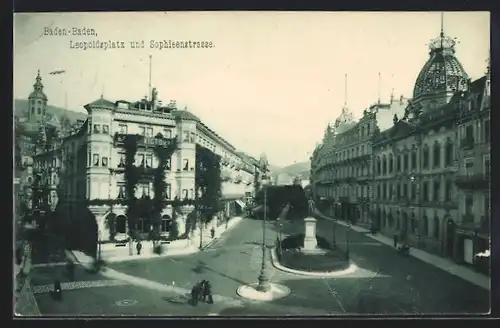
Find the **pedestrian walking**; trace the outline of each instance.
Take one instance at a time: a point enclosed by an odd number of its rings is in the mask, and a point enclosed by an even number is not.
[[[393,238],[394,248],[396,248],[398,244],[398,238],[397,234],[394,234]]]
[[[204,286],[204,299],[205,301],[207,297],[208,298],[208,302],[209,304],[213,304],[214,303],[213,298],[212,291],[212,287],[209,281],[205,281]]]
[[[191,293],[191,302],[193,306],[196,306],[198,303],[202,289],[201,285],[200,283],[196,283],[192,288]]]
[[[137,254],[138,255],[140,255],[142,249],[142,245],[140,241],[138,241],[136,246]]]
[[[215,235],[215,229],[212,225],[211,231],[210,229],[211,234],[211,238],[213,239]]]

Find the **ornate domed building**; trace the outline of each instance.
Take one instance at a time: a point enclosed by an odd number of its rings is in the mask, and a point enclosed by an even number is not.
[[[453,95],[458,91],[468,91],[470,83],[469,78],[462,65],[455,55],[455,50],[456,40],[449,37],[444,34],[443,28],[441,28],[441,34],[435,39],[431,40],[429,47],[429,58],[422,68],[416,79],[413,92],[413,104],[423,112],[430,108],[434,108],[448,103]]]

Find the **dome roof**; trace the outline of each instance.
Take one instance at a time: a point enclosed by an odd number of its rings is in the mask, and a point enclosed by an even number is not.
[[[430,50],[429,54],[429,58],[419,73],[414,86],[413,98],[416,99],[422,96],[431,95],[436,93],[464,91],[468,90],[469,78],[462,65],[455,56],[455,48],[456,41],[446,36],[442,31],[439,37],[431,41],[429,46]]]
[[[38,70],[37,76],[35,82],[34,86],[33,84],[33,89],[34,91],[29,95],[28,99],[36,98],[41,99],[42,99],[45,101],[47,101],[47,97],[44,93],[43,91],[43,87],[42,80],[40,75],[40,71]]]
[[[35,98],[37,99],[41,99],[45,101],[49,100],[48,99],[46,95],[45,95],[43,91],[39,90],[36,90],[29,94],[28,100],[29,99]]]

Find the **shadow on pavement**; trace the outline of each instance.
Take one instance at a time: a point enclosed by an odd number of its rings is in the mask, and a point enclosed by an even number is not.
[[[197,265],[191,270],[194,272],[198,274],[203,274],[207,272],[208,271],[215,273],[221,276],[242,284],[246,284],[246,282],[240,280],[225,274],[224,273],[217,270],[211,268],[207,266],[205,262],[201,261],[198,261]],[[188,263],[195,264],[188,260],[184,260],[185,263]]]

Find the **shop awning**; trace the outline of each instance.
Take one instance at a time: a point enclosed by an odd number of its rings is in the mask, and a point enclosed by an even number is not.
[[[237,204],[242,208],[240,209],[244,209],[246,206],[246,205],[243,201],[239,200],[235,200],[236,205]]]

